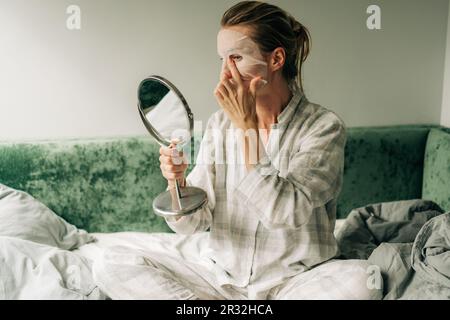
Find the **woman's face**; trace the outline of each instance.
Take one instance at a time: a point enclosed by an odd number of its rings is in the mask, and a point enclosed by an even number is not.
[[[221,72],[230,78],[231,74],[226,61],[231,56],[234,60],[241,76],[244,81],[249,81],[255,77],[262,77],[263,79],[267,79],[267,64],[257,44],[249,36],[251,30],[247,27],[241,26],[234,26],[232,27],[222,28],[219,32],[217,38],[217,47],[218,53],[222,61],[222,68]]]

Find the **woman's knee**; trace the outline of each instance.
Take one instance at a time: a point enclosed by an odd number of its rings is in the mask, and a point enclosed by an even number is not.
[[[291,279],[277,294],[277,299],[296,299],[341,300],[369,300],[382,298],[382,282],[381,275],[374,275],[380,279],[373,282],[373,267],[366,260],[333,260],[316,267]]]
[[[382,299],[382,278],[378,268],[372,265],[366,260],[355,260],[333,260],[318,266],[314,273],[314,281],[319,283],[324,290],[327,286],[326,294],[329,299],[366,300]]]
[[[148,268],[154,267],[151,262],[143,256],[133,252],[127,248],[123,247],[111,247],[104,249],[98,258],[94,260],[92,267],[94,278],[100,283],[104,283],[112,281],[114,277],[115,281],[122,276],[121,273],[124,270],[129,270],[141,266],[145,266]]]
[[[344,260],[341,262],[342,274],[340,281],[348,290],[352,294],[348,299],[369,300],[377,300],[382,299],[383,281],[380,271],[378,267],[370,264],[367,260]]]

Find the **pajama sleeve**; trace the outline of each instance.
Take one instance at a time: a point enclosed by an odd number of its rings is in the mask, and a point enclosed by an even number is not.
[[[307,223],[314,209],[325,205],[330,201],[338,196],[341,187],[344,161],[344,150],[346,139],[345,127],[341,120],[333,113],[328,111],[317,119],[304,137],[293,143],[294,148],[290,151],[287,175],[282,177],[266,155],[242,180],[235,190],[235,194],[248,208],[250,214],[257,214],[261,223],[268,229],[291,228],[297,228]]]
[[[214,157],[215,153],[214,138],[212,133],[214,125],[214,116],[208,122],[203,139],[200,144],[199,150],[195,166],[186,179],[186,185],[198,187],[204,190],[207,194],[208,202],[203,208],[190,215],[181,217],[177,220],[174,218],[165,218],[166,222],[171,229],[176,233],[189,235],[198,232],[205,231],[210,227],[212,219],[212,215],[215,205],[215,194],[214,190],[215,172],[215,168]]]

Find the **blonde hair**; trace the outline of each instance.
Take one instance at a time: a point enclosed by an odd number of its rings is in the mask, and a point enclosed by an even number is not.
[[[274,5],[258,1],[242,1],[228,9],[223,15],[221,22],[222,27],[242,25],[251,27],[253,31],[251,37],[259,46],[262,52],[268,53],[279,47],[285,48],[286,56],[286,60],[283,67],[282,74],[289,83],[295,82],[303,92],[302,67],[310,52],[311,46],[311,39],[309,31],[291,15],[282,9]]]

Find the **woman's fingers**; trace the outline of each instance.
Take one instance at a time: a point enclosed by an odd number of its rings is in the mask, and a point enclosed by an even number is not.
[[[179,180],[185,179],[184,178],[184,173],[174,173],[170,172],[162,171],[163,177],[170,181]]]
[[[160,154],[160,155],[171,156],[173,151],[172,151],[173,149],[168,147],[162,146],[161,146],[159,150]]]
[[[214,92],[214,94],[218,100],[220,104],[224,99],[224,98],[220,92],[216,89]]]
[[[183,179],[188,166],[188,164],[183,161],[183,152],[178,152],[176,148],[166,147],[160,147],[160,155],[159,159],[160,163],[160,168],[163,175],[167,180]]]
[[[160,166],[161,170],[162,170],[169,173],[180,173],[184,172],[187,168],[187,165],[185,164],[179,165],[175,165],[168,163],[162,163]]]
[[[162,163],[170,165],[177,165],[173,160],[173,158],[169,156],[161,155],[160,155],[159,159],[160,163]]]
[[[257,78],[253,78],[250,83],[249,90],[252,96],[255,97],[258,90],[266,83],[267,83],[266,81],[261,78],[263,77],[255,77]]]
[[[232,75],[233,80],[240,86],[244,85],[243,84],[243,82],[235,64],[235,63],[231,56],[227,59],[227,63]]]
[[[160,167],[163,176],[168,180],[183,179],[185,175],[185,172],[187,168],[187,164],[176,166],[177,165],[165,164],[161,164]]]
[[[225,72],[221,72],[220,77],[220,81],[222,81],[231,77],[231,75],[230,75]]]
[[[228,96],[229,97],[234,97],[236,96],[236,92],[232,85],[228,79],[224,79],[223,81],[222,79],[222,86],[227,90]]]
[[[171,145],[171,147],[169,147],[161,146],[159,151],[160,153],[160,155],[162,155],[170,157],[181,157],[183,156],[183,152],[182,151],[178,151],[175,147]]]
[[[227,90],[220,82],[215,91],[216,96],[218,96],[222,103],[228,99],[228,94]]]

